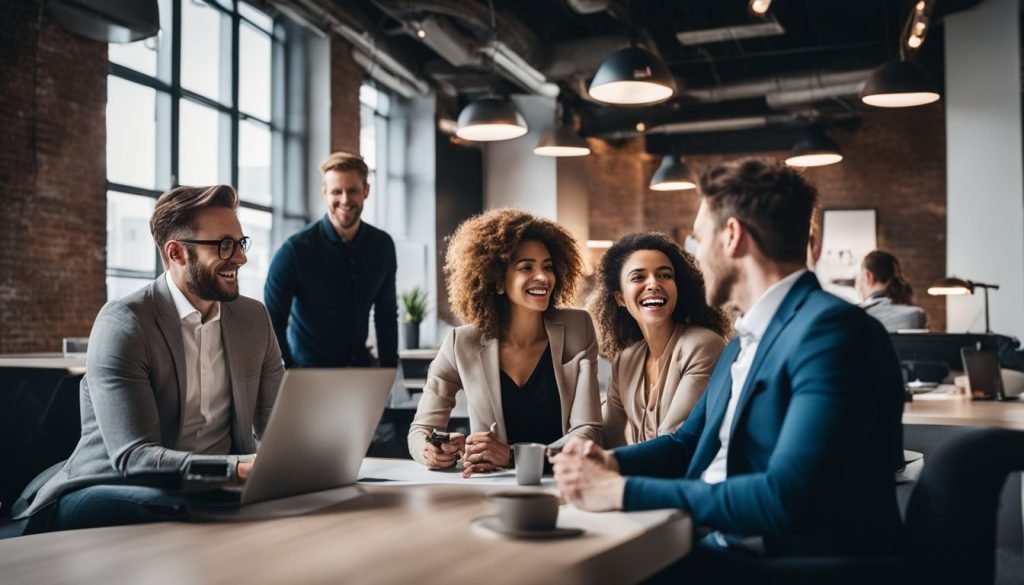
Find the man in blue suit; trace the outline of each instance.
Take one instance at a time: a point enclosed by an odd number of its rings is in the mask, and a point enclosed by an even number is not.
[[[822,291],[815,276],[803,268],[816,191],[798,172],[779,163],[746,158],[708,169],[700,179],[702,199],[693,229],[699,245],[696,257],[706,278],[708,302],[737,310],[736,335],[725,349],[699,402],[677,433],[609,452],[590,442],[575,440],[553,459],[556,480],[564,498],[587,510],[680,508],[709,531],[695,552],[745,550],[768,555],[868,555],[895,551],[901,543],[901,525],[895,494],[894,469],[902,465],[902,429],[903,387],[898,361],[884,328],[861,309]]]

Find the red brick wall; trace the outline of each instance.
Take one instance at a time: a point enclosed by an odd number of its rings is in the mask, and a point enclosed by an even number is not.
[[[0,353],[60,350],[62,336],[88,336],[94,316],[105,301],[106,224],[105,173],[105,126],[107,45],[74,36],[55,23],[41,8],[41,0],[11,3],[0,22],[0,79],[4,79],[0,99],[0,276]]]
[[[330,147],[332,152],[342,150],[359,154],[360,114],[359,89],[363,78],[364,70],[352,59],[352,47],[336,35],[332,35],[330,40],[331,64],[331,103],[330,107],[331,125]]]
[[[837,165],[807,169],[806,175],[819,189],[822,209],[849,209],[872,208],[877,210],[878,246],[900,257],[915,292],[915,302],[925,308],[932,331],[946,330],[945,298],[927,296],[926,285],[946,272],[946,181],[945,116],[941,104],[917,109],[863,112],[863,126],[855,132],[832,131],[831,136],[840,144],[845,160]],[[660,159],[645,153],[642,138],[615,145],[591,138],[592,155],[587,159],[590,200],[590,238],[613,240],[636,229],[663,231],[682,238],[690,232],[699,201],[695,191],[653,192],[646,187]],[[687,156],[687,161],[697,174],[705,167],[735,156]],[[750,153],[765,156],[781,156],[785,153]]]

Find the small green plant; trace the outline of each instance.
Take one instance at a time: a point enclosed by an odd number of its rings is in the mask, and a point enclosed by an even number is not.
[[[401,294],[401,300],[405,322],[420,323],[425,319],[427,312],[427,294],[418,286],[409,291]]]

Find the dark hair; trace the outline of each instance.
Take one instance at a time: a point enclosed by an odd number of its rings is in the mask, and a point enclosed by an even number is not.
[[[863,261],[863,267],[874,276],[875,280],[884,285],[884,294],[895,304],[908,305],[912,303],[913,291],[911,286],[904,276],[900,261],[893,254],[880,250],[876,250],[867,254]]]
[[[677,292],[677,300],[672,316],[674,322],[693,324],[705,327],[725,337],[730,327],[728,318],[722,310],[709,306],[706,300],[704,279],[693,257],[682,249],[679,244],[664,234],[655,232],[638,232],[624,236],[608,249],[603,256],[597,271],[597,283],[595,292],[590,301],[589,308],[594,316],[599,336],[601,354],[610,360],[625,348],[643,338],[640,328],[628,311],[616,303],[613,292],[621,292],[621,272],[626,261],[634,252],[641,250],[653,250],[661,252],[671,261]]]
[[[717,230],[721,228],[729,217],[734,217],[741,223],[768,258],[776,262],[794,262],[805,263],[812,215],[817,201],[817,190],[796,170],[778,161],[745,157],[709,168],[700,177],[699,188],[715,221]]]
[[[212,207],[223,207],[236,210],[239,202],[238,194],[232,186],[222,184],[202,187],[177,187],[162,194],[156,202],[150,222],[151,233],[165,264],[167,260],[164,256],[164,246],[169,240],[190,238],[195,230],[195,215],[201,210]]]
[[[320,169],[322,175],[332,170],[339,171],[356,171],[366,185],[368,177],[368,167],[363,158],[357,154],[341,151],[330,154],[321,164]]]
[[[575,238],[563,227],[553,222],[516,209],[497,209],[474,216],[463,222],[449,238],[444,267],[451,306],[457,317],[464,322],[473,324],[487,337],[500,339],[507,329],[509,308],[508,296],[497,294],[498,287],[504,283],[506,271],[518,246],[525,241],[534,241],[544,244],[551,255],[556,282],[552,290],[548,311],[573,301],[583,272],[582,256]]]

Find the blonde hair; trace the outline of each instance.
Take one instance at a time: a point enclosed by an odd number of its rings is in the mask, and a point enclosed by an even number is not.
[[[320,167],[321,175],[325,174],[329,171],[356,171],[360,176],[365,186],[367,182],[369,170],[365,162],[362,157],[356,154],[343,151],[339,151],[331,154],[321,163]]]

